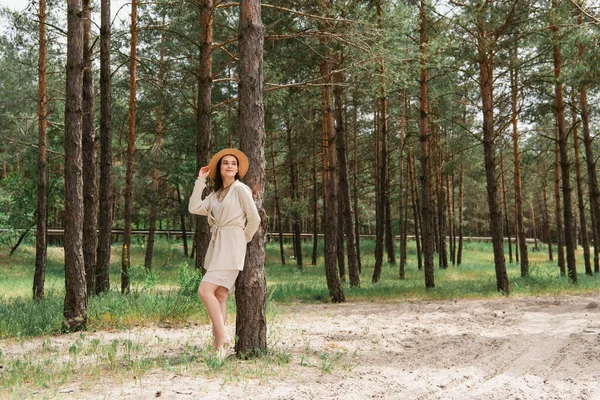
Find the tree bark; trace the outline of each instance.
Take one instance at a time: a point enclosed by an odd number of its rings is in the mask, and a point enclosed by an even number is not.
[[[336,72],[333,77],[334,85],[336,132],[335,136],[339,168],[339,193],[340,197],[339,202],[341,214],[340,221],[343,221],[343,225],[345,232],[348,264],[348,268],[351,286],[356,287],[360,287],[360,280],[356,247],[356,242],[352,212],[349,183],[346,140],[347,139],[346,126],[344,115],[344,97],[343,88],[344,78],[342,72]]]
[[[294,205],[294,212],[292,216],[293,244],[296,263],[299,269],[302,269],[303,262],[302,255],[301,224],[301,217],[297,212],[296,204],[300,202],[299,183],[299,174],[297,154],[298,150],[292,137],[292,128],[288,115],[286,121],[286,127],[289,153],[290,179],[291,198]]]
[[[562,212],[560,189],[560,160],[559,155],[558,132],[558,128],[556,130],[554,174],[554,190],[556,222],[557,247],[558,259],[558,263],[561,276],[565,276],[566,274],[565,262],[563,233]]]
[[[152,185],[152,189],[151,208],[149,218],[149,231],[145,256],[145,268],[148,272],[152,270],[152,263],[155,238],[160,178],[160,162],[164,129],[163,125],[164,103],[164,73],[165,67],[164,63],[165,45],[165,34],[166,30],[165,23],[165,15],[163,14],[162,19],[161,36],[159,62],[159,69],[157,79],[157,87],[158,91],[157,95],[158,105],[156,111],[156,121],[154,149],[154,163]]]
[[[574,222],[573,217],[571,196],[570,173],[567,138],[568,135],[565,124],[565,108],[561,78],[562,58],[559,46],[556,42],[553,46],[554,71],[555,85],[555,106],[557,122],[561,172],[562,182],[563,204],[564,230],[568,276],[573,282],[577,282],[575,251],[576,246],[573,228]],[[552,30],[557,41],[558,37],[558,26],[553,23]],[[558,7],[556,0],[553,0],[553,10]]]
[[[46,0],[40,0],[38,11],[38,42],[39,46],[38,55],[38,95],[37,99],[38,103],[38,145],[37,178],[36,247],[36,258],[33,285],[33,298],[39,300],[44,299],[44,292],[45,274],[47,254],[47,224],[48,220],[47,207],[47,87],[47,77],[46,73],[47,57],[46,14]]]
[[[429,146],[430,138],[428,130],[428,83],[427,46],[428,42],[427,31],[426,0],[421,0],[419,12],[420,20],[420,76],[419,80],[420,90],[420,106],[419,129],[420,152],[421,174],[420,172],[421,195],[421,209],[425,284],[426,288],[430,289],[435,287],[434,274],[433,254],[434,242],[432,220],[432,216],[433,212],[431,207],[430,188]]]
[[[316,117],[316,113],[313,113],[313,126],[315,130],[315,138],[313,146],[312,169],[312,185],[313,183],[312,191],[313,199],[312,203],[313,209],[313,235],[312,258],[311,265],[315,266],[317,262],[318,250],[318,196],[317,173],[317,154],[318,138],[320,133],[317,127]]]
[[[517,59],[518,55],[517,43],[515,43],[512,56],[512,65],[510,70],[511,90],[511,115],[513,146],[514,174],[515,205],[516,211],[517,235],[520,254],[521,277],[525,277],[529,276],[528,251],[526,241],[526,236],[524,224],[521,186],[521,175],[520,160],[518,123],[517,119],[518,115],[518,70],[516,66],[518,64]]]
[[[279,243],[281,264],[285,266],[285,259],[284,242],[283,235],[282,220],[279,201],[279,192],[277,180],[277,175],[275,162],[274,147],[274,132],[271,132],[271,158],[273,174],[274,197],[275,203],[275,216],[279,238]]]
[[[112,203],[112,180],[111,176],[112,156],[111,85],[110,54],[110,38],[111,34],[110,19],[110,0],[101,0],[100,52],[100,180],[99,191],[98,240],[95,293],[108,293],[110,286],[109,275],[112,234],[111,236],[113,215],[111,211]]]
[[[240,70],[239,75],[239,98],[240,148],[248,157],[250,165],[248,172],[243,181],[250,187],[260,215],[263,222],[247,247],[244,270],[240,274],[236,283],[236,302],[237,308],[235,353],[241,358],[265,354],[267,349],[266,293],[265,262],[266,216],[263,206],[266,161],[264,152],[265,136],[263,89],[263,50],[265,30],[261,17],[261,0],[242,0],[240,3],[239,38]]]
[[[189,252],[188,249],[187,232],[185,219],[186,215],[182,206],[182,202],[181,191],[178,183],[176,186],[177,199],[179,206],[180,223],[182,234],[182,238],[184,250],[184,256],[188,257]]]
[[[480,30],[477,40],[477,47],[480,71],[480,84],[482,100],[483,114],[484,163],[485,164],[488,202],[490,217],[490,226],[494,255],[494,261],[498,291],[509,294],[509,285],[503,249],[502,213],[499,205],[495,166],[495,156],[496,148],[495,143],[494,120],[493,73],[493,46],[489,40],[485,21],[479,20],[478,25]]]
[[[354,226],[358,271],[360,275],[362,269],[361,265],[360,244],[360,223],[358,203],[358,174],[359,168],[358,145],[358,106],[356,100],[353,105],[353,150],[354,154],[353,165],[354,169],[353,176],[353,194],[354,192],[353,201]]]
[[[513,261],[511,236],[509,223],[508,212],[507,191],[505,181],[505,171],[503,157],[503,152],[501,148],[499,152],[500,154],[500,162],[501,180],[502,198],[504,211],[504,215],[506,234],[508,242],[509,258],[509,262],[512,263]]]
[[[423,270],[423,263],[421,247],[422,242],[419,227],[419,209],[420,209],[418,201],[416,184],[415,183],[415,174],[414,170],[415,162],[413,162],[413,158],[409,150],[407,160],[408,164],[407,168],[408,168],[411,196],[413,213],[415,240],[416,249],[418,265],[418,270]]]
[[[87,322],[87,303],[85,269],[82,246],[83,236],[83,182],[82,159],[82,134],[83,36],[82,4],[80,0],[67,0],[67,68],[65,114],[65,210],[64,214],[65,228],[64,240],[65,262],[65,284],[64,317],[63,326],[65,330],[72,331],[85,329]]]
[[[577,124],[577,115],[575,110],[573,108],[573,125],[572,129],[574,150],[574,155],[576,178],[577,192],[581,237],[581,243],[583,248],[584,258],[584,262],[586,274],[592,276],[593,272],[590,257],[590,249],[585,212],[585,207],[584,192],[581,171],[579,143]],[[573,96],[572,105],[576,102],[575,96]]]
[[[83,137],[82,142],[83,160],[83,182],[84,210],[83,233],[83,251],[86,274],[87,293],[88,297],[95,293],[96,282],[97,246],[98,196],[96,162],[96,151],[97,143],[95,127],[95,113],[93,61],[94,57],[92,32],[91,27],[91,13],[92,5],[90,0],[83,0],[83,61],[84,65],[83,74]]]
[[[200,40],[199,53],[198,92],[196,115],[196,164],[197,170],[208,164],[210,158],[212,123],[211,113],[212,101],[212,61],[213,23],[214,5],[212,0],[202,0],[200,4]],[[207,218],[200,216],[195,216],[195,244],[196,250],[195,265],[197,270],[204,272],[204,262],[210,239],[210,232]]]
[[[600,272],[600,191],[598,185],[596,169],[596,160],[593,153],[592,138],[590,132],[590,127],[589,108],[587,98],[587,85],[584,80],[579,87],[579,95],[580,111],[586,162],[588,177],[588,183],[590,198],[590,210],[592,226],[592,237],[594,245],[594,270],[596,273]],[[581,60],[586,50],[583,43],[578,43],[578,54]],[[580,7],[578,17],[578,25],[583,26],[583,9]]]
[[[135,162],[134,156],[135,152],[136,119],[137,109],[136,97],[137,87],[137,39],[138,35],[137,22],[137,14],[138,0],[133,0],[132,5],[130,33],[131,33],[129,65],[130,69],[129,80],[129,108],[128,115],[127,160],[125,190],[124,224],[123,243],[121,259],[121,293],[130,293],[130,281],[129,272],[131,260],[130,255],[132,223],[132,204],[133,178]]]
[[[457,253],[457,266],[461,266],[462,262],[463,238],[463,228],[464,206],[464,172],[462,164],[459,175],[459,215],[458,224],[459,234]]]
[[[548,207],[547,193],[547,189],[545,179],[542,184],[543,186],[543,213],[544,217],[543,224],[544,234],[548,247],[548,255],[549,261],[553,261],[552,239],[550,233],[550,219]]]

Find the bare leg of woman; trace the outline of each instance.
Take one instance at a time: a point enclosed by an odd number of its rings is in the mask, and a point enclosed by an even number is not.
[[[212,325],[214,339],[213,346],[217,348],[221,348],[226,343],[225,326],[221,305],[216,295],[216,293],[220,286],[207,282],[201,282],[198,291],[199,295],[203,301],[208,312]]]
[[[223,319],[224,324],[226,323],[227,319],[227,312],[226,305],[228,297],[228,291],[225,287],[219,286],[215,292],[215,296],[216,296],[219,302]]]

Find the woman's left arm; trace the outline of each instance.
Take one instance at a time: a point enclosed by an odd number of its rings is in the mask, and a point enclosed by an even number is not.
[[[246,216],[247,221],[244,231],[247,243],[251,241],[258,228],[260,224],[260,217],[250,189],[249,187],[244,184],[239,192],[239,197],[241,206]]]

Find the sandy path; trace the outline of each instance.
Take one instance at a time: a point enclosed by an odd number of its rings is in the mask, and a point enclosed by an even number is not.
[[[157,397],[169,399],[457,399],[600,399],[600,294],[573,296],[447,301],[407,301],[387,303],[360,303],[278,306],[279,316],[269,324],[269,340],[276,353],[289,355],[289,363],[256,363],[231,360],[219,371],[208,371],[202,360],[176,368],[153,368],[140,378],[127,373],[110,373],[103,377],[103,382],[90,382],[76,375],[75,381],[52,390],[32,393],[35,398],[54,393],[56,398],[112,399],[148,399]],[[142,345],[138,357],[179,356],[191,345],[205,346],[209,339],[209,326],[178,329],[158,328],[133,330],[126,332],[99,332],[86,334],[85,340],[95,339],[103,343],[126,339]],[[32,340],[20,344],[4,342],[0,344],[5,357],[19,357],[39,350],[42,340]],[[52,345],[58,349],[72,345],[77,335],[52,338]]]

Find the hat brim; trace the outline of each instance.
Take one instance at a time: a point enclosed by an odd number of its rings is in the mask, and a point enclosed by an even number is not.
[[[221,150],[213,155],[208,165],[210,169],[209,176],[214,182],[217,174],[217,167],[218,163],[224,156],[228,155],[232,155],[236,157],[238,161],[238,174],[240,178],[244,177],[248,170],[249,164],[247,156],[242,152],[236,149],[231,148],[227,148]]]

